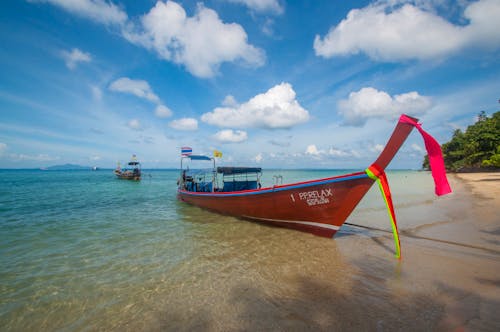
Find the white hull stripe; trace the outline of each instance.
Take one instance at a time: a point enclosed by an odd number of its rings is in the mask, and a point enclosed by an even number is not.
[[[282,223],[290,223],[307,225],[316,227],[329,229],[337,231],[341,228],[338,226],[333,225],[314,222],[305,221],[289,220],[272,219],[266,218],[262,218],[247,216],[241,216],[244,218],[252,219],[262,221],[268,221]]]

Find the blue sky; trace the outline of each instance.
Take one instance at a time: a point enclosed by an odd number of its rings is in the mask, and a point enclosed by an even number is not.
[[[458,1],[435,0],[431,1],[335,1],[221,0],[203,1],[7,0],[0,3],[0,159],[2,168],[29,168],[68,163],[112,167],[136,153],[145,168],[179,167],[180,146],[191,146],[196,154],[212,154],[214,148],[223,152],[222,165],[258,165],[275,168],[365,168],[374,160],[387,139],[401,113],[417,116],[425,128],[442,143],[450,139],[454,130],[472,124],[480,110],[491,114],[499,109],[500,87],[500,0]],[[424,154],[423,143],[417,133],[413,133],[390,166],[394,168],[419,168]]]

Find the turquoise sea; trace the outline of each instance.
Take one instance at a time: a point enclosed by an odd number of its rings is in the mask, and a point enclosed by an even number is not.
[[[369,231],[345,225],[334,239],[324,239],[300,232],[267,226],[218,215],[189,206],[176,200],[177,170],[145,170],[143,181],[133,182],[116,179],[111,170],[79,171],[0,170],[0,331],[185,330],[209,330],[222,331],[310,329],[384,327],[388,320],[377,320],[376,315],[403,315],[388,304],[376,298],[382,294],[377,280],[372,280],[377,271],[360,271],[348,262],[349,253],[343,248],[352,248],[364,237],[371,237]],[[404,210],[405,202],[423,206],[432,202],[433,188],[431,177],[427,172],[395,171],[389,173],[397,206]],[[383,201],[374,186],[348,221],[391,230]],[[346,171],[310,170],[264,171],[264,184],[272,185],[273,175],[282,174],[285,183],[342,174]],[[360,295],[359,302],[345,304],[339,308],[331,308],[331,301],[346,297],[349,292]],[[382,248],[383,264],[393,264],[390,237]],[[363,306],[365,295],[374,302],[367,302],[368,317],[361,322],[358,318],[360,308],[352,311],[353,307]],[[422,315],[435,313],[438,308],[422,299]],[[321,291],[324,287],[335,290],[330,299]],[[417,327],[425,328],[433,326],[422,320]],[[411,221],[402,221],[400,228],[411,227]]]

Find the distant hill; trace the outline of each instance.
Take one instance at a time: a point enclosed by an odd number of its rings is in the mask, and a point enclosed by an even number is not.
[[[46,170],[89,170],[93,169],[89,166],[84,166],[72,164],[66,164],[62,165],[57,165],[51,166],[46,168]]]

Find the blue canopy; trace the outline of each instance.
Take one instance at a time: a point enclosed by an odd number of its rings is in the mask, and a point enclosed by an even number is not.
[[[213,159],[207,156],[199,155],[189,155],[187,156],[186,157],[192,160],[205,160],[209,161]]]
[[[263,170],[259,167],[217,167],[217,172],[222,174],[225,175],[246,174],[247,173],[259,173]]]

